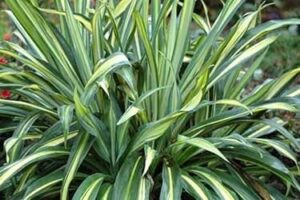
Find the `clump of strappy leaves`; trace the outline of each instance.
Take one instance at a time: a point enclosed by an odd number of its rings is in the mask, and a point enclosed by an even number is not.
[[[185,198],[206,200],[215,199],[284,199],[286,195],[293,198],[300,187],[296,178],[299,174],[297,153],[300,147],[297,135],[285,128],[286,122],[276,117],[268,119],[264,115],[274,110],[299,112],[300,87],[289,88],[289,84],[300,72],[298,67],[273,80],[269,80],[245,95],[244,90],[264,58],[269,45],[277,39],[276,30],[292,24],[300,24],[299,18],[258,24],[260,13],[264,6],[260,6],[256,11],[240,15],[240,19],[234,25],[230,21],[244,1],[238,0],[227,0],[217,19],[212,23],[207,15],[203,16],[193,13],[195,1],[180,2],[176,0],[157,1],[113,0],[100,1],[93,7],[89,0],[69,1],[56,0],[50,9],[38,1],[20,0],[5,0],[10,10],[6,11],[16,26],[15,34],[20,39],[19,43],[4,42],[1,46],[0,53],[15,61],[18,65],[7,64],[0,67],[0,87],[9,89],[13,95],[12,99],[0,99],[0,115],[6,117],[6,123],[1,123],[0,134],[6,137],[4,144],[5,162],[0,169],[0,188],[4,195],[3,199],[74,199],[178,199]],[[198,32],[192,34],[190,27],[192,23]],[[55,18],[56,23],[52,24],[50,20]]]

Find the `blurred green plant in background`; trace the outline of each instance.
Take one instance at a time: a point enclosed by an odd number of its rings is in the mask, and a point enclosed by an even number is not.
[[[4,12],[0,12],[0,41],[3,40],[3,36],[6,35],[4,34],[10,32],[10,24],[7,16]],[[5,9],[5,4],[1,1],[3,0],[0,0],[0,11],[4,9]]]
[[[279,74],[281,74],[291,69],[300,64],[300,36],[298,35],[294,35],[290,33],[286,30],[273,45],[271,45],[270,49],[266,56],[266,59],[263,61],[262,66],[266,73],[266,76],[271,77],[275,77]]]

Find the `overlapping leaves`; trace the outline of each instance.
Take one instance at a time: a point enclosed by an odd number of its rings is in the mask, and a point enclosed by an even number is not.
[[[6,163],[0,169],[0,188],[5,194],[4,199],[45,199],[49,198],[74,199],[123,199],[144,200],[152,198],[169,199],[181,199],[184,195],[196,199],[281,199],[300,189],[295,174],[299,174],[297,153],[300,149],[298,137],[285,128],[285,123],[277,118],[265,120],[264,113],[279,109],[291,112],[300,112],[299,88],[289,89],[289,83],[300,74],[300,68],[296,68],[276,79],[265,83],[247,95],[243,91],[255,70],[260,66],[268,46],[278,38],[271,33],[287,25],[300,24],[300,19],[274,21],[256,25],[262,8],[242,16],[232,28],[228,28],[231,20],[244,1],[236,0],[227,0],[221,13],[214,23],[209,22],[209,16],[203,17],[192,12],[195,2],[171,0],[161,1],[111,0],[97,1],[94,7],[89,0],[73,1],[55,0],[54,9],[44,8],[42,1],[18,0],[5,0],[10,8],[7,12],[17,28],[16,32],[21,39],[19,44],[7,42],[1,44],[0,53],[14,60],[16,64],[2,65],[0,69],[0,88],[10,88],[14,94],[14,99],[6,100],[0,99],[0,115],[5,117],[7,122],[1,124],[0,134],[6,137],[5,145]],[[189,27],[193,19],[202,33],[192,38]],[[279,191],[269,183],[273,181],[280,182],[286,191]],[[284,157],[292,161],[292,166],[288,166],[282,161]],[[55,24],[49,19],[56,19]]]

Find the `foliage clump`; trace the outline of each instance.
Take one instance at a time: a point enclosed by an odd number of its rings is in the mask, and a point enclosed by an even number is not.
[[[48,9],[40,6],[39,1],[19,0],[5,0],[10,9],[8,13],[17,28],[20,43],[5,42],[1,45],[0,53],[16,63],[4,63],[0,69],[0,87],[9,89],[12,95],[9,99],[0,99],[0,115],[7,119],[1,124],[0,133],[6,137],[4,144],[6,162],[0,169],[0,187],[5,199],[39,199],[60,198],[64,200],[71,196],[75,199],[150,199],[158,197],[163,200],[180,199],[184,196],[193,199],[248,199],[285,199],[284,195],[292,197],[300,188],[296,177],[299,173],[298,164],[299,140],[295,134],[285,128],[285,122],[277,118],[266,119],[264,114],[276,109],[298,113],[300,88],[288,88],[289,83],[299,74],[300,68],[294,69],[273,80],[268,81],[245,96],[243,90],[264,58],[269,45],[277,39],[276,30],[292,24],[300,24],[300,19],[293,19],[257,24],[262,6],[256,11],[242,15],[236,24],[229,28],[230,21],[244,1],[238,0],[227,0],[217,19],[212,24],[207,16],[200,16],[194,13],[194,1],[165,0],[162,4],[158,1],[116,0],[97,1],[97,5],[92,7],[89,0],[78,0],[71,4],[67,1],[55,0],[55,9]],[[195,37],[190,37],[191,20],[195,22],[200,30]],[[48,19],[52,16],[59,17],[58,24],[52,24]],[[280,187],[275,187],[273,182],[280,183]],[[288,166],[283,160],[290,160]]]

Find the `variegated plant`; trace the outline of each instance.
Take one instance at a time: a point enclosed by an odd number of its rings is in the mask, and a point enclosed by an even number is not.
[[[5,42],[1,44],[0,54],[16,62],[0,66],[0,88],[10,89],[13,94],[11,99],[0,99],[0,115],[7,119],[1,122],[0,134],[7,138],[4,143],[6,162],[0,169],[0,188],[4,199],[85,199],[139,200],[158,199],[164,200],[195,199],[209,200],[216,199],[245,199],[249,200],[266,199],[282,199],[293,196],[300,188],[297,179],[299,175],[297,153],[300,147],[298,137],[285,128],[285,122],[278,118],[266,118],[265,114],[277,109],[298,113],[300,105],[300,87],[290,88],[289,84],[300,72],[300,68],[296,68],[273,80],[268,81],[248,93],[244,91],[254,72],[260,65],[270,44],[277,40],[276,30],[292,24],[300,24],[300,18],[258,24],[260,13],[264,6],[260,6],[257,11],[240,15],[240,19],[232,26],[232,19],[244,0],[227,0],[217,19],[212,23],[207,15],[203,17],[193,12],[195,1],[159,0],[100,0],[92,7],[90,0],[54,0],[52,8],[44,8],[40,0],[5,0],[10,9],[6,11],[16,26],[15,37],[20,38],[18,43]],[[190,28],[192,21],[197,25],[199,35],[192,34]]]

